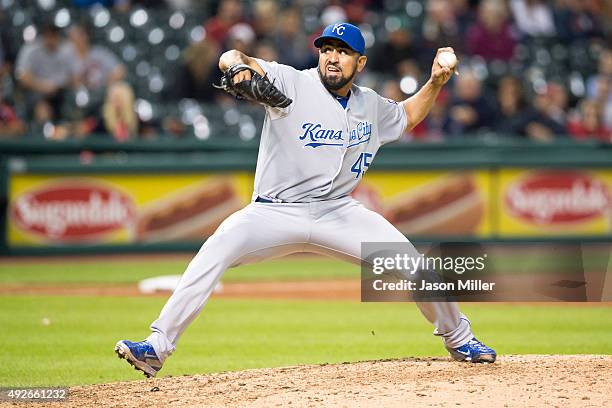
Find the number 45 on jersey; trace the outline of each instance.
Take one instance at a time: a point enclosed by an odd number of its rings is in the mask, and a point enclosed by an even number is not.
[[[361,176],[363,176],[367,170],[371,162],[373,155],[370,153],[365,152],[360,154],[358,158],[351,168],[351,172],[356,174],[355,177],[357,179]]]

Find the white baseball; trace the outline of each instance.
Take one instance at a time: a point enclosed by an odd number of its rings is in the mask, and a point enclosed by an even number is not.
[[[438,64],[442,67],[448,67],[452,69],[455,68],[456,65],[458,61],[456,55],[452,52],[447,51],[443,51],[438,54]]]

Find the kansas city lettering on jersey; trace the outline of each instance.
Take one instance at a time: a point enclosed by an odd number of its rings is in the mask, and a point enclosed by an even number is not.
[[[347,147],[352,147],[365,142],[369,141],[372,133],[372,124],[368,122],[359,122],[356,128],[351,129],[349,136],[349,142]]]
[[[321,146],[343,146],[342,130],[324,129],[321,124],[305,123],[301,126],[304,132],[299,138],[301,140],[306,140],[311,141],[304,146],[315,148]]]
[[[344,142],[342,130],[328,129],[322,128],[322,125],[318,123],[304,123],[302,126],[303,134],[299,136],[299,140],[303,140],[310,141],[304,145],[306,146],[315,148],[321,146],[343,146]],[[356,128],[351,129],[349,133],[349,138],[347,147],[352,147],[365,142],[369,141],[372,133],[372,124],[368,122],[359,122]]]

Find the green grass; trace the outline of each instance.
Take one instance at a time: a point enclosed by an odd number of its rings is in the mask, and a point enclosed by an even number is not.
[[[84,261],[67,259],[48,262],[42,260],[29,262],[18,261],[14,262],[6,261],[0,265],[0,285],[6,285],[28,283],[47,284],[132,284],[146,278],[163,275],[182,275],[192,256],[187,254],[183,257],[128,259],[116,258]],[[360,274],[359,266],[323,257],[311,256],[284,258],[251,265],[245,265],[227,270],[223,278],[224,282],[279,281],[288,281],[324,279],[359,278]],[[528,273],[552,271],[567,271],[577,269],[575,255],[564,257],[559,255],[543,257],[528,251],[520,255],[499,253],[487,260],[487,270],[499,273]],[[585,265],[591,265],[588,269],[598,271],[607,266],[609,254],[585,257]]]
[[[116,259],[84,262],[76,261],[56,262],[7,262],[0,265],[0,285],[6,285],[22,283],[85,284],[124,284],[135,283],[146,278],[163,275],[173,275],[182,274],[188,264],[190,257],[186,255],[185,259],[125,260]],[[358,278],[360,271],[358,266],[343,262],[320,257],[306,257],[302,258],[286,258],[250,265],[245,265],[230,269],[225,273],[223,280],[227,282],[238,281],[246,282],[253,281],[279,281],[346,278]]]
[[[431,327],[412,304],[369,304],[353,302],[326,302],[219,300],[213,299],[184,335],[177,351],[167,362],[161,374],[165,376],[301,364],[350,361],[411,356],[446,355],[439,340],[431,335]],[[149,322],[156,317],[164,302],[163,298],[109,297],[2,296],[0,300],[0,386],[71,385],[117,381],[142,378],[127,363],[116,358],[112,351],[115,341],[124,338],[138,340],[147,335]],[[526,353],[567,353],[612,354],[612,310],[605,306],[582,307],[541,305],[478,304],[464,307],[479,337],[503,354]],[[41,323],[43,318],[50,318],[51,324],[46,326]]]
[[[432,328],[412,304],[380,304],[349,302],[235,300],[213,299],[184,335],[177,351],[166,363],[161,375],[177,375],[288,365],[446,354],[439,339],[431,335]],[[115,341],[124,338],[138,340],[148,335],[148,325],[157,316],[166,299],[157,297],[108,297],[0,296],[0,386],[72,385],[137,379],[142,377],[112,353]],[[478,336],[503,354],[526,353],[567,353],[612,354],[612,308],[605,305],[582,306],[562,305],[478,304],[462,308],[471,319]],[[150,276],[182,273],[190,258],[187,254],[184,258],[123,259],[77,262],[6,262],[0,266],[0,285],[23,283],[82,284],[134,283]],[[224,281],[242,281],[359,278],[359,267],[323,258],[305,257],[283,259],[231,269],[224,277]],[[51,325],[42,325],[42,318],[50,319]]]

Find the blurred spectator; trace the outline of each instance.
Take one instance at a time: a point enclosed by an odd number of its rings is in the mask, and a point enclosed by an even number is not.
[[[600,105],[595,100],[589,99],[585,99],[580,102],[577,111],[573,112],[567,126],[567,132],[577,140],[593,139],[608,143],[612,143],[612,128],[608,127],[604,123]]]
[[[552,9],[546,0],[511,0],[510,6],[514,19],[519,30],[525,35],[533,37],[550,37],[556,35],[553,13]]]
[[[146,116],[141,119],[135,111],[134,96],[132,89],[127,83],[119,81],[112,84],[107,90],[107,97],[101,110],[102,114],[95,112],[64,125],[68,129],[70,136],[80,140],[87,137],[106,138],[110,135],[115,141],[123,142],[129,139],[133,139],[137,136],[142,139],[155,139],[158,135],[160,128],[167,130],[169,134],[178,130],[179,126],[172,121],[170,117],[164,118],[161,122],[155,118]]]
[[[600,14],[602,21],[607,22],[612,21],[612,2],[606,0],[602,0],[600,4],[601,4],[601,14]],[[604,25],[604,34],[609,40],[612,35],[612,28],[609,23]]]
[[[123,142],[138,135],[138,120],[134,108],[134,95],[130,86],[123,82],[116,82],[109,87],[103,109],[104,126],[107,132],[112,135],[116,141]]]
[[[466,46],[467,52],[472,55],[478,55],[489,61],[497,59],[507,61],[513,57],[516,45],[516,39],[508,17],[508,13],[504,2],[500,0],[484,0],[479,4],[477,21],[470,26],[467,33]]]
[[[357,25],[363,23],[367,20],[368,16],[367,6],[372,5],[370,1],[366,0],[354,0],[345,2],[344,7],[345,11],[347,15],[347,21],[350,21]]]
[[[464,50],[463,46],[464,42],[461,37],[460,26],[452,6],[448,0],[428,0],[426,6],[427,13],[422,26],[422,35],[425,42],[425,48],[428,52],[423,56],[423,60],[421,64],[422,69],[426,65],[431,65],[431,60],[434,58],[437,48],[451,46],[457,54],[462,54]]]
[[[48,103],[40,102],[35,105],[32,120],[28,122],[29,131],[34,137],[43,136],[46,140],[59,141],[67,139],[69,135],[69,128],[64,121],[58,121],[53,115],[51,107]]]
[[[557,138],[566,134],[565,125],[565,115],[559,115],[558,107],[567,101],[565,90],[560,84],[549,84],[544,91],[536,94],[533,104],[535,109],[530,110],[525,116],[525,135],[530,139],[541,142],[550,142]]]
[[[178,78],[179,82],[177,98],[190,98],[200,100],[212,100],[217,91],[211,85],[217,81],[220,74],[217,67],[218,60],[220,53],[220,49],[216,42],[205,38],[189,45],[182,53],[182,65],[179,71],[181,73]]]
[[[53,120],[61,119],[61,111],[66,91],[70,86],[73,79],[77,62],[74,55],[62,38],[59,27],[48,23],[41,28],[41,39],[23,46],[19,52],[17,61],[16,74],[20,84],[28,91],[27,97],[30,108],[39,104],[48,104],[51,110]]]
[[[587,97],[597,100],[602,107],[604,122],[607,127],[612,127],[612,49],[608,48],[604,48],[600,53],[597,72],[587,80],[587,87],[586,91]]]
[[[13,138],[11,137],[21,136],[25,131],[25,125],[23,121],[17,117],[15,110],[8,102],[4,100],[3,95],[2,83],[0,80],[0,139]]]
[[[475,18],[475,14],[471,6],[472,1],[468,0],[450,0],[450,1],[458,28],[459,34],[461,39],[461,43],[463,43],[468,29],[470,25],[474,22]]]
[[[254,49],[253,56],[267,61],[279,61],[279,56],[274,46],[271,42],[265,41],[259,41]]]
[[[241,2],[238,0],[222,0],[220,1],[216,15],[206,21],[204,27],[208,37],[215,41],[220,46],[225,43],[226,37],[231,27],[243,20],[243,10]]]
[[[568,93],[565,85],[559,82],[551,81],[546,87],[544,94],[540,95],[536,98],[537,102],[542,106],[542,112],[550,119],[562,127],[565,127],[568,107]]]
[[[344,8],[336,4],[328,4],[323,10],[321,14],[320,20],[323,27],[332,24],[347,21],[348,17]]]
[[[5,66],[6,66],[5,61],[5,55],[4,51],[3,42],[2,38],[0,36],[0,76],[3,75],[6,69]]]
[[[388,32],[388,37],[386,41],[380,45],[374,50],[372,58],[368,60],[372,69],[380,73],[394,76],[399,74],[398,70],[400,64],[407,60],[411,60],[418,63],[422,48],[419,45],[419,41],[415,41],[414,36],[404,21],[401,26],[398,26]],[[431,58],[427,64],[431,67]]]
[[[594,38],[603,38],[603,28],[601,23],[597,16],[599,11],[594,1],[582,0],[556,0],[555,7],[555,17],[556,27],[559,39],[564,42],[572,42],[576,40],[580,40]]]
[[[526,137],[535,141],[548,142],[565,133],[564,124],[553,119],[558,107],[567,103],[567,96],[563,87],[558,84],[550,84],[544,93],[535,96],[535,107],[529,106],[526,102],[521,82],[517,77],[507,76],[500,80],[499,87],[497,91],[497,112],[494,120],[493,129],[502,135]]]
[[[3,48],[4,43],[0,35],[0,100],[4,99],[10,94],[12,94],[13,88],[13,84],[12,79],[10,73],[10,63],[6,59],[6,55],[4,47]]]
[[[497,110],[493,124],[493,129],[503,135],[513,136],[526,134],[525,128],[527,124],[528,108],[525,103],[521,81],[517,77],[511,76],[506,76],[501,79],[497,91]]]
[[[294,7],[283,10],[278,21],[277,31],[272,40],[278,53],[278,62],[284,64],[290,65],[298,69],[305,69],[316,65],[316,60],[313,56],[309,44],[302,22],[302,18],[298,9]]]
[[[0,9],[0,68],[4,62],[6,69],[10,69],[15,61],[15,54],[12,41],[11,42],[12,33],[14,29],[13,25],[8,16],[4,10]]]
[[[245,23],[238,23],[231,27],[227,34],[226,39],[226,49],[235,49],[240,51],[248,55],[252,54],[252,48],[256,39],[256,35],[251,26]]]
[[[279,20],[279,8],[277,2],[274,0],[256,0],[253,4],[253,28],[258,39],[269,39],[273,38],[277,23]]]
[[[412,60],[406,59],[402,61],[397,65],[397,70],[398,76],[402,78],[407,76],[413,78],[418,81],[421,79],[426,79],[429,77],[429,73],[431,69],[431,64],[425,72],[429,72],[427,78],[424,77],[417,63]]]
[[[461,75],[454,78],[453,94],[448,111],[449,119],[445,129],[449,135],[454,136],[475,132],[481,129],[489,126],[494,113],[492,109],[494,105],[488,99],[484,94],[481,81],[469,70],[462,70]]]
[[[87,27],[80,25],[73,25],[69,32],[69,37],[72,46],[72,50],[76,56],[77,64],[75,70],[75,81],[77,86],[84,86],[88,93],[90,110],[99,110],[104,100],[107,87],[113,83],[124,78],[126,73],[125,67],[111,51],[102,46],[96,45],[92,46],[90,42],[90,35]]]

